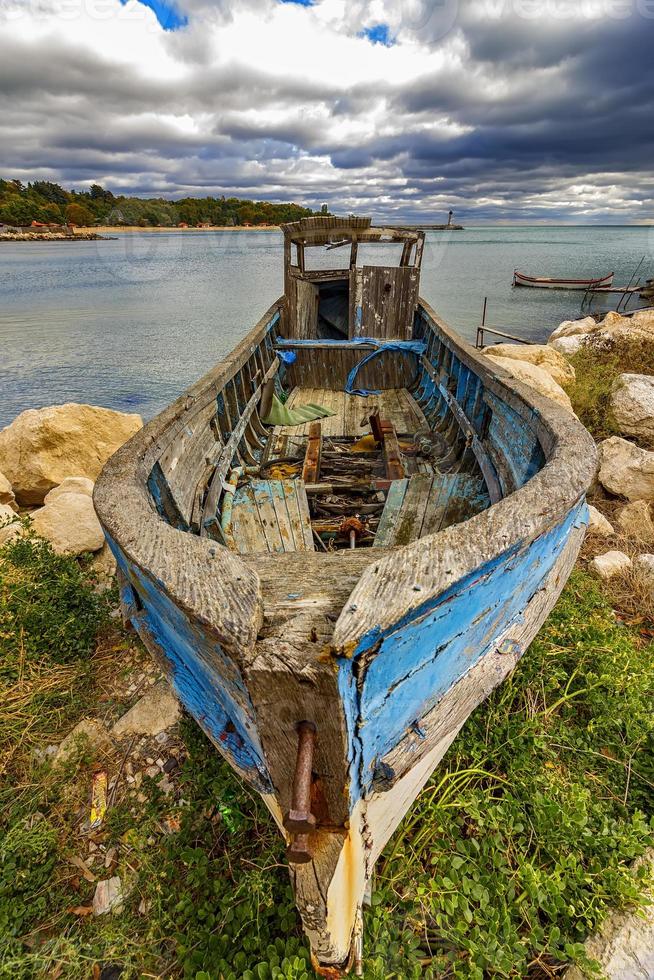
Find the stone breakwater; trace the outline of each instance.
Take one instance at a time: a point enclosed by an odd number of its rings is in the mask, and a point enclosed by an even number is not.
[[[56,232],[27,232],[23,233],[19,232],[0,233],[0,243],[5,242],[32,242],[71,241],[106,240],[106,236],[101,235],[95,232],[77,232],[73,234],[60,233]]]

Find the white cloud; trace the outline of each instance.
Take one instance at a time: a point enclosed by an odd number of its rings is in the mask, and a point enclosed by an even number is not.
[[[326,200],[345,210],[402,211],[407,217],[453,206],[480,215],[506,215],[515,207],[520,215],[639,215],[652,206],[652,85],[644,18],[606,13],[613,0],[542,0],[479,0],[464,4],[454,0],[319,0],[313,8],[270,0],[247,0],[237,6],[213,0],[178,0],[189,24],[180,31],[164,31],[151,10],[134,0],[0,0],[0,90],[5,108],[0,123],[3,175],[29,179],[48,177],[78,186],[98,180],[117,190],[181,195],[224,192],[318,203]],[[385,23],[396,42],[390,48],[359,36],[362,29]],[[583,33],[569,30],[574,19],[586,23]],[[611,183],[604,175],[625,172],[627,176]],[[558,3],[556,15],[544,9]]]

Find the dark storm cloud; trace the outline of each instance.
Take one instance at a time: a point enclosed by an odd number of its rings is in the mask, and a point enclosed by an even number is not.
[[[189,17],[189,29],[157,39],[161,63],[152,71],[148,60],[121,51],[115,36],[89,50],[63,28],[32,32],[1,24],[4,0],[0,0],[0,89],[4,109],[0,122],[0,173],[26,180],[46,177],[77,185],[100,179],[116,191],[170,195],[228,193],[329,204],[336,210],[364,209],[409,220],[452,206],[462,218],[531,217],[629,220],[653,216],[654,76],[650,68],[654,17],[633,6],[630,16],[581,17],[578,7],[560,1],[558,16],[523,16],[518,1],[482,0],[453,7],[451,27],[428,48],[414,48],[425,70],[393,72],[394,59],[414,57],[398,21],[396,46],[387,52],[389,72],[345,84],[341,64],[302,77],[271,61],[236,59],[228,46],[215,48],[210,30],[233,20],[235,7],[194,0],[178,4]],[[364,6],[339,28],[355,38]],[[262,16],[271,14],[266,0],[255,0],[248,8]]]

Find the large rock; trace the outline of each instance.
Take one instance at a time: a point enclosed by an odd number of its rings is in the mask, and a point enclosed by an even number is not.
[[[654,441],[654,377],[647,375],[623,373],[615,381],[611,396],[611,406],[616,421],[622,433],[646,440],[650,442]]]
[[[557,403],[572,412],[572,407],[569,397],[561,387],[556,383],[548,372],[540,367],[523,360],[517,360],[506,357],[499,357],[489,354],[487,358],[502,367],[515,379],[523,382]]]
[[[104,408],[72,403],[35,410],[27,410],[0,432],[0,468],[10,482],[19,504],[40,504],[48,492],[71,476],[83,476],[95,481],[106,460],[143,425],[140,415],[123,413]]]
[[[628,503],[620,510],[617,516],[617,524],[624,535],[642,543],[646,545],[654,544],[654,527],[649,504],[644,500],[636,500]]]
[[[625,553],[614,550],[594,558],[589,564],[589,569],[602,580],[607,581],[616,575],[621,574],[629,570],[632,566],[631,560]]]
[[[596,320],[591,315],[584,318],[571,321],[563,321],[549,336],[548,343],[563,337],[568,337],[580,335],[586,335],[596,330],[598,325]]]
[[[589,523],[588,528],[590,532],[602,537],[611,536],[615,533],[614,528],[604,515],[592,505],[589,505]]]
[[[180,716],[180,709],[178,700],[172,691],[167,681],[160,681],[151,688],[132,708],[115,723],[112,730],[114,735],[120,737],[130,734],[147,735],[154,736],[165,730],[177,722]]]
[[[86,477],[76,476],[72,476],[66,478],[62,483],[53,489],[45,496],[44,501],[45,504],[51,503],[58,497],[65,493],[80,493],[92,497],[94,486],[94,482]]]
[[[637,556],[633,561],[634,570],[638,572],[644,582],[649,589],[654,598],[654,554],[647,553]]]
[[[620,437],[611,437],[599,443],[600,467],[598,478],[603,487],[613,494],[625,497],[629,500],[654,500],[654,452],[647,451]]]
[[[488,356],[508,358],[527,362],[535,365],[548,372],[558,385],[564,386],[575,381],[575,370],[564,357],[551,346],[535,344],[515,344],[501,343],[487,348],[482,352]]]
[[[565,980],[591,980],[599,976],[607,980],[652,980],[654,976],[654,891],[651,886],[647,889],[650,903],[641,910],[630,909],[611,912],[603,922],[599,930],[585,941],[585,950],[589,959],[598,963],[600,967],[599,974],[594,970],[573,966],[564,973]],[[642,858],[637,859],[635,866],[646,862],[654,869],[654,849],[649,848]]]
[[[9,481],[1,471],[0,473],[0,505],[7,505],[15,511],[18,510],[13,489]]]
[[[645,309],[640,311],[636,311],[630,318],[634,324],[641,328],[652,330],[654,330],[654,309]]]
[[[571,357],[584,347],[590,335],[575,335],[573,336],[565,336],[549,341],[548,345],[557,352],[566,357]]]
[[[17,520],[17,513],[7,504],[0,503],[0,547],[17,537],[23,536],[24,531],[23,527]]]
[[[31,514],[33,527],[36,532],[51,543],[55,551],[61,554],[78,555],[85,552],[95,552],[103,547],[105,538],[93,506],[92,500],[86,493],[64,493]]]
[[[80,721],[63,740],[60,744],[54,757],[54,764],[64,763],[79,748],[84,748],[88,745],[91,749],[94,756],[105,756],[113,751],[113,743],[107,731],[99,721],[90,718]]]

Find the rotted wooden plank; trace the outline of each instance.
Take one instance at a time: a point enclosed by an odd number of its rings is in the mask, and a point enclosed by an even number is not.
[[[395,427],[391,421],[387,419],[380,419],[379,423],[381,431],[383,448],[383,453],[387,478],[391,480],[400,480],[404,478],[404,468],[402,464],[400,450]]]
[[[308,438],[304,463],[302,471],[302,480],[306,483],[316,483],[319,481],[322,447],[322,429],[320,421],[315,421],[310,424]]]

